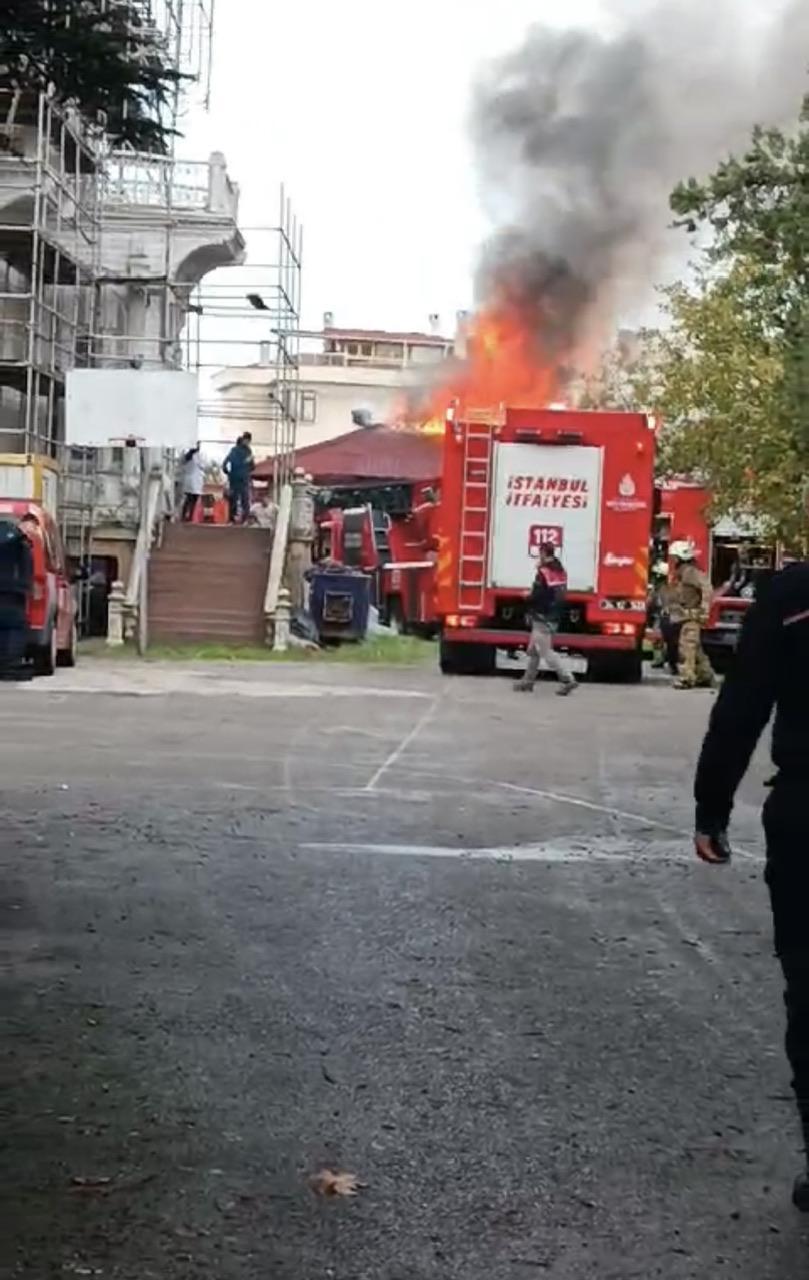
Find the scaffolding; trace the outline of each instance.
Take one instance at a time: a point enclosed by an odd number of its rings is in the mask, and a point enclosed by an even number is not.
[[[247,266],[214,269],[244,259],[244,245],[237,227],[238,190],[227,175],[224,157],[217,152],[207,161],[180,161],[175,154],[175,136],[186,109],[209,102],[214,0],[94,0],[124,25],[133,55],[158,59],[184,76],[163,106],[160,122],[172,137],[169,154],[143,154],[127,148],[114,148],[101,123],[90,122],[49,95],[0,87],[0,453],[53,458],[61,471],[58,499],[61,528],[70,557],[89,569],[103,539],[133,536],[139,517],[137,485],[126,471],[128,449],[89,449],[66,445],[64,423],[66,376],[71,369],[86,367],[188,368],[197,372],[201,383],[199,435],[206,442],[212,416],[223,418],[213,374],[224,366],[252,363],[266,371],[267,385],[259,413],[275,463],[274,489],[277,493],[292,473],[298,414],[301,229],[282,191],[277,225],[250,230],[251,258]],[[224,415],[244,423],[236,434],[255,422],[255,406],[228,404]],[[166,456],[166,476],[174,468]]]
[[[175,68],[195,84],[197,101],[207,110],[210,100],[212,57],[212,45],[215,5],[215,0],[136,0],[136,7],[141,13],[144,27],[153,27],[161,36],[165,54]],[[178,107],[190,99],[187,93],[178,103]]]
[[[65,111],[45,96],[0,90],[0,451],[57,457],[61,431],[66,371],[90,363],[100,240],[99,169],[102,160],[98,139],[75,112]]]
[[[300,405],[299,385],[301,286],[303,231],[283,187],[280,191],[278,221],[274,226],[244,228],[249,254],[245,265],[228,267],[207,277],[193,292],[184,339],[186,367],[196,370],[200,379],[199,436],[204,449],[214,454],[248,430],[252,433],[254,451],[273,460],[272,490],[276,498],[293,473]]]

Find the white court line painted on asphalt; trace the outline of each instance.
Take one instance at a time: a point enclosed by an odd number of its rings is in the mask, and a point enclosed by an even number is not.
[[[376,770],[366,785],[365,791],[373,792],[377,784],[388,770],[392,767],[430,721],[436,713],[440,698],[436,698],[417,722],[393,750],[382,765]]]
[[[553,801],[599,813],[604,815],[629,821],[656,828],[680,837],[692,838],[693,833],[666,823],[662,823],[656,818],[607,806],[581,798],[537,788],[533,788],[505,782],[495,784],[506,790]]]
[[[504,789],[521,794],[530,795],[575,807],[655,828],[689,841],[693,842],[693,832],[662,822],[655,818],[603,805],[583,799],[541,789],[526,787],[504,782],[494,784]],[[749,850],[734,845],[734,851],[739,857],[760,862],[760,856]],[[696,862],[696,854],[692,859]]]
[[[252,699],[309,699],[365,697],[390,699],[398,701],[417,700],[422,702],[431,696],[427,693],[411,690],[391,690],[373,686],[289,685],[222,679],[207,684],[192,675],[174,679],[165,678],[154,682],[105,677],[104,681],[84,679],[71,682],[60,680],[55,685],[37,681],[13,686],[11,696],[48,696],[52,701],[78,694],[104,695],[115,697],[151,698],[169,695],[190,695],[208,698],[225,696]]]
[[[532,845],[497,847],[456,847],[436,845],[418,845],[378,844],[355,842],[310,842],[299,845],[302,850],[341,853],[364,853],[383,856],[408,856],[508,863],[524,862],[543,863],[612,863],[643,860],[660,860],[691,861],[680,849],[662,852],[658,848],[648,853],[637,849],[616,848],[610,849],[548,843]]]

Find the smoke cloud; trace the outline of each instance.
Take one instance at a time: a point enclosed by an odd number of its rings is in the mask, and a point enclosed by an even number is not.
[[[483,249],[476,285],[479,304],[517,307],[537,335],[545,358],[582,360],[616,320],[649,300],[668,255],[682,251],[682,232],[670,231],[669,193],[680,179],[707,174],[730,152],[744,147],[753,125],[794,122],[802,95],[809,87],[809,2],[800,0],[780,4],[766,21],[744,20],[742,0],[667,0],[657,4],[614,7],[608,33],[532,26],[522,47],[486,67],[475,89],[472,124],[484,202],[495,229]]]

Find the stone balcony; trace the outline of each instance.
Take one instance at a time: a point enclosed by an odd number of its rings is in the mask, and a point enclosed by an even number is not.
[[[224,154],[214,151],[207,161],[173,161],[166,157],[118,151],[107,160],[101,180],[103,223],[101,254],[102,275],[148,282],[166,276],[166,228],[171,227],[169,277],[172,283],[191,286],[216,267],[237,264],[244,260],[244,241],[238,229],[239,188],[228,176]]]

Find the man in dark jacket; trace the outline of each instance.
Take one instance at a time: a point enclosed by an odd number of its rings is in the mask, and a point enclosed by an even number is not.
[[[251,444],[252,438],[251,433],[245,432],[237,441],[224,460],[223,471],[227,479],[230,515],[230,520],[233,524],[240,516],[242,523],[246,523],[250,510],[250,480],[254,464]]]
[[[776,951],[784,973],[787,1022],[786,1045],[807,1155],[807,1168],[794,1184],[793,1201],[802,1212],[809,1212],[809,806],[806,795],[809,784],[809,563],[797,563],[774,575],[759,593],[744,620],[735,664],[714,707],[700,757],[695,783],[697,855],[706,863],[726,863],[731,855],[726,833],[735,794],[760,736],[775,708],[772,755],[777,772],[764,808],[766,847],[766,879],[771,899]]]
[[[566,696],[576,689],[577,685],[565,659],[553,649],[553,634],[558,629],[567,586],[567,576],[552,544],[544,543],[539,548],[539,564],[527,603],[526,615],[532,629],[527,652],[528,660],[525,675],[513,687],[519,692],[532,692],[543,660],[560,681],[558,696]]]
[[[1,521],[0,526],[0,678],[13,679],[25,674],[24,662],[27,644],[27,605],[33,582],[33,560],[30,542],[23,529],[8,521]]]

